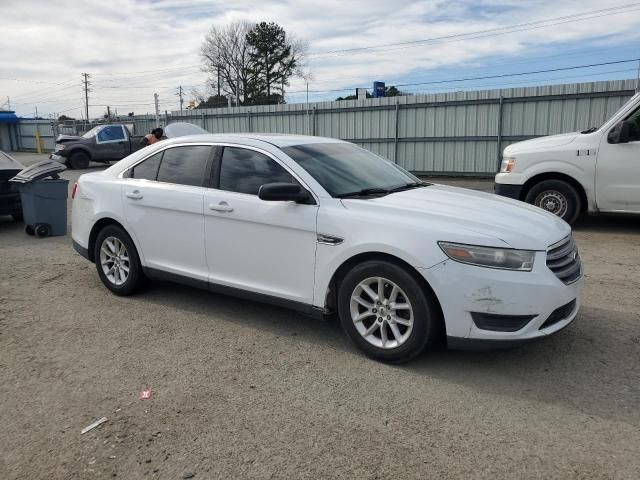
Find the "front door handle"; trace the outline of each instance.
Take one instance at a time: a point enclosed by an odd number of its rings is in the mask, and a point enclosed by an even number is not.
[[[217,204],[209,204],[209,209],[214,211],[223,212],[231,212],[233,211],[233,207],[229,206],[226,201],[222,201]]]
[[[131,192],[126,192],[125,195],[128,198],[136,200],[142,199],[143,197],[139,190],[135,190]]]

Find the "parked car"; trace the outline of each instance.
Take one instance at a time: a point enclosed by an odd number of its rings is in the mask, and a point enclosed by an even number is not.
[[[64,163],[67,167],[75,169],[83,169],[88,167],[90,161],[99,162],[117,161],[144,147],[141,141],[143,136],[132,136],[126,126],[117,124],[118,125],[101,125],[93,128],[81,136],[59,135],[56,140],[55,151],[50,155],[51,159]],[[175,122],[169,125],[163,130],[167,139],[182,136],[207,133],[207,131],[193,124],[185,122]]]
[[[420,353],[445,331],[450,346],[508,346],[550,335],[567,326],[577,315],[582,274],[580,259],[568,224],[543,210],[491,194],[426,183],[387,160],[347,142],[319,137],[247,134],[190,136],[164,141],[136,153],[104,171],[82,175],[73,189],[72,234],[75,250],[94,263],[104,285],[117,295],[131,295],[144,285],[147,278],[161,278],[285,306],[320,316],[336,311],[348,336],[371,357],[388,361],[405,361]]]
[[[501,170],[495,177],[495,193],[531,203],[552,213],[572,224],[583,211],[590,214],[611,213],[640,214],[640,169],[638,164],[640,157],[640,94],[636,94],[616,113],[600,127],[578,132],[549,136],[512,144],[505,148]]]
[[[21,199],[17,184],[9,182],[9,179],[13,178],[16,174],[25,168],[22,164],[9,155],[4,152],[0,151],[0,215],[11,215],[17,221],[22,221],[22,214]]]

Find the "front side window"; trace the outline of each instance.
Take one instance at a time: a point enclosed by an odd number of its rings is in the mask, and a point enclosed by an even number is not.
[[[303,168],[330,194],[335,197],[343,196],[356,192],[365,191],[369,189],[389,190],[421,181],[419,179],[395,164],[366,150],[349,143],[317,143],[283,147],[283,151]]]
[[[121,126],[112,125],[110,126],[106,126],[100,130],[97,134],[97,140],[100,142],[123,141],[125,137],[123,129]]]
[[[155,181],[157,177],[158,171],[160,164],[162,158],[163,152],[159,152],[133,167],[129,175],[130,178],[142,179],[151,180]]]
[[[640,140],[640,108],[639,108],[628,117],[627,122],[629,122],[630,129],[629,130],[629,141],[636,141]]]
[[[170,148],[164,151],[158,172],[157,181],[177,184],[195,186],[202,186],[204,180],[208,162],[211,152],[211,146],[194,146],[179,147]]]
[[[233,147],[225,147],[223,153],[220,169],[220,183],[219,188],[223,190],[253,195],[257,195],[260,187],[268,183],[297,183],[292,176],[285,169],[272,159],[265,155],[252,150]]]

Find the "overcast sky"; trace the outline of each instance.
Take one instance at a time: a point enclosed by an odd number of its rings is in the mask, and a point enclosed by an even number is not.
[[[199,46],[211,25],[223,25],[233,20],[274,21],[299,38],[309,42],[310,101],[327,100],[351,93],[356,86],[369,87],[374,79],[393,84],[420,83],[400,88],[411,92],[427,92],[625,78],[636,78],[637,63],[621,63],[591,68],[463,82],[425,83],[463,78],[525,72],[640,58],[640,4],[629,1],[436,0],[420,1],[295,0],[275,2],[255,0],[107,0],[58,1],[0,0],[0,107],[9,95],[12,109],[25,116],[33,115],[36,107],[42,116],[64,113],[80,119],[83,97],[80,81],[82,72],[91,73],[90,117],[101,115],[109,104],[121,114],[132,111],[137,114],[153,111],[153,92],[159,92],[161,111],[178,109],[177,87],[182,84],[188,96],[192,88],[203,90],[208,75],[200,70]],[[290,83],[287,102],[305,101],[305,80],[297,79]],[[482,31],[469,37],[455,37],[426,42],[417,41]],[[556,19],[539,25],[531,22]],[[509,31],[494,30],[517,25]],[[375,48],[335,52],[364,47]]]

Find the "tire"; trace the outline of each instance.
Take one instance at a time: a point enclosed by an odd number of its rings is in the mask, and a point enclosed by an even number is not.
[[[534,205],[558,216],[568,223],[573,224],[577,219],[581,211],[581,200],[579,195],[575,188],[565,181],[552,179],[543,181],[533,186],[528,192],[525,199],[526,202]]]
[[[42,238],[46,237],[50,235],[50,226],[51,225],[42,223],[43,224],[36,224],[34,230],[35,235],[38,237]]]
[[[338,312],[343,329],[355,344],[369,357],[386,362],[401,363],[408,361],[421,353],[436,340],[440,330],[441,320],[435,297],[430,292],[426,292],[415,277],[403,268],[391,262],[374,260],[361,263],[348,272],[340,284],[338,292]],[[378,292],[375,287],[381,283],[384,299],[379,306],[374,298],[362,286],[366,284],[377,297]],[[411,307],[395,310],[391,305],[401,305]],[[391,302],[394,288],[397,288],[395,302]],[[354,321],[354,317],[362,319]]]
[[[146,278],[143,272],[135,246],[129,235],[120,227],[116,225],[108,225],[98,233],[94,249],[95,262],[98,274],[104,285],[113,293],[120,296],[132,295],[146,285]],[[103,245],[105,249],[104,253],[101,252]],[[106,262],[103,269],[102,262]]]
[[[33,226],[29,225],[25,225],[24,230],[26,234],[30,236],[34,236],[35,234],[35,230]]]
[[[72,153],[67,161],[67,166],[72,169],[84,169],[88,168],[90,161],[90,157],[86,152],[82,151],[77,151]]]

